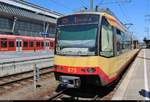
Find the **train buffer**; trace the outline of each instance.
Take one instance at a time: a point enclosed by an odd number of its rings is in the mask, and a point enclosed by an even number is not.
[[[127,74],[123,80],[122,81],[119,87],[113,97],[112,100],[150,100],[150,49],[142,49],[137,56],[135,60],[129,70]]]

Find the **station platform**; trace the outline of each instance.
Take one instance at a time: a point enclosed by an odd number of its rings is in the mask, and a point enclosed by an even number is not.
[[[49,57],[54,57],[54,51],[50,51],[44,50],[46,51],[35,51],[37,52],[31,51],[17,52],[0,52],[0,57],[1,61],[0,59],[0,64],[5,63],[3,64],[15,61],[24,61],[22,60],[26,61],[25,60],[37,59]]]
[[[150,100],[150,49],[142,49],[137,56],[133,63],[124,79],[122,81],[119,87],[113,97],[112,100]]]
[[[48,56],[46,57],[54,56],[54,51],[50,51],[44,50],[46,51],[39,51],[33,52],[35,51],[29,51],[15,52],[0,52],[0,59],[4,59],[2,60],[0,60],[0,62],[5,60],[19,58],[26,58],[30,57],[34,58],[32,57],[43,56]]]
[[[45,50],[46,51],[39,51],[33,52],[35,51],[18,52],[0,52],[0,77],[2,77],[10,75],[19,73],[26,72],[33,70],[33,66],[36,64],[39,69],[48,67],[53,66],[53,61],[54,53],[53,51],[49,51]]]

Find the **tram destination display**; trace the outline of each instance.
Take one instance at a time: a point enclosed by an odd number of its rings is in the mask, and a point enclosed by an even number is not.
[[[83,14],[85,15],[81,14],[83,15],[79,14],[75,14],[77,15],[72,15],[65,17],[64,17],[60,19],[58,19],[58,26],[64,25],[68,25],[81,24],[89,24],[87,23],[98,24],[99,22],[99,15],[94,14],[96,15],[90,14]]]

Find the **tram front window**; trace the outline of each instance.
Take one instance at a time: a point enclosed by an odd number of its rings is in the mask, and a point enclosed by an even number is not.
[[[96,44],[94,43],[96,43],[97,27],[99,25],[95,24],[87,24],[89,25],[85,24],[87,25],[73,25],[63,26],[59,27],[58,40],[57,39],[56,50],[56,54],[63,55],[95,55]]]

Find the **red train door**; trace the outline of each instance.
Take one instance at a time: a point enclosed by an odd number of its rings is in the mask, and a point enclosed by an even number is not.
[[[18,38],[16,40],[16,51],[22,51],[22,39]]]
[[[49,41],[47,39],[45,42],[45,49],[48,50],[49,50]]]

